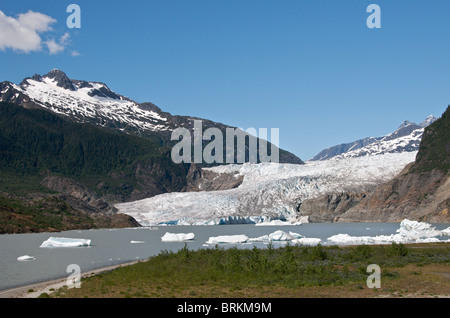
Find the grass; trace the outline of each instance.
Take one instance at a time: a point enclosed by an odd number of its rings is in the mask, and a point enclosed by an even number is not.
[[[398,297],[412,293],[430,295],[450,295],[450,282],[448,278],[450,254],[447,245],[408,247],[401,244],[387,246],[325,247],[320,245],[312,247],[304,246],[287,246],[280,248],[257,249],[217,248],[192,251],[186,247],[177,252],[162,251],[159,255],[150,258],[146,261],[87,278],[82,280],[82,287],[78,289],[62,288],[50,297],[130,298],[217,297],[378,297],[382,294]],[[366,283],[368,275],[366,271],[368,264],[378,264],[381,268],[382,289],[368,289]],[[434,281],[427,285],[426,281]]]

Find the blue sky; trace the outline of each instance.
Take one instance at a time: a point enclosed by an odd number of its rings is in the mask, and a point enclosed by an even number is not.
[[[323,149],[337,144],[371,136],[381,136],[391,132],[404,120],[421,122],[429,113],[439,117],[450,103],[450,28],[448,22],[449,0],[418,1],[348,0],[335,1],[331,0],[223,0],[95,1],[74,0],[68,1],[38,1],[0,1],[0,11],[7,17],[16,19],[30,10],[52,18],[49,29],[38,33],[41,42],[40,49],[26,51],[2,45],[2,32],[0,28],[0,81],[8,80],[16,83],[36,73],[42,75],[54,68],[62,69],[70,78],[105,82],[112,90],[139,102],[150,101],[172,114],[197,116],[244,128],[280,128],[280,146],[307,160]],[[66,7],[73,2],[81,7],[81,29],[68,29]],[[381,7],[381,29],[368,29],[366,7],[373,2]],[[54,43],[52,52],[48,43]]]

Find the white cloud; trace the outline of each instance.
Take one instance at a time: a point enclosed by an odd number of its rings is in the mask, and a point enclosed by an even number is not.
[[[27,53],[33,51],[40,51],[42,48],[42,40],[39,33],[47,32],[52,30],[51,25],[57,21],[50,16],[37,12],[29,11],[23,14],[19,14],[17,18],[6,16],[0,9],[0,50],[4,50],[8,48],[18,51]],[[45,42],[49,48],[50,54],[54,54],[63,50],[65,41],[69,39],[67,33],[60,39],[60,43],[57,43],[53,40]]]
[[[54,39],[50,40],[49,40],[45,42],[44,42],[47,46],[51,55],[59,53],[63,51],[65,47],[64,46],[57,43],[56,43]]]
[[[44,42],[47,46],[51,55],[56,54],[63,52],[65,48],[70,42],[70,37],[69,33],[65,33],[64,35],[60,37],[59,42],[57,42],[53,39]]]

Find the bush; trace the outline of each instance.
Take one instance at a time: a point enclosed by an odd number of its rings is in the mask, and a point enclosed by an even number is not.
[[[405,246],[401,243],[392,242],[391,246],[389,248],[389,252],[388,250],[389,255],[394,256],[399,256],[403,257],[407,255],[408,255],[408,250],[406,246]]]

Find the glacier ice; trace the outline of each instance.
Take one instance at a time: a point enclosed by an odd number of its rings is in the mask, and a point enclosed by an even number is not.
[[[254,226],[289,226],[296,225],[300,225],[304,222],[294,222],[284,221],[277,219],[274,220],[266,221],[254,224],[256,225]]]
[[[307,219],[298,220],[297,209],[300,202],[326,194],[340,192],[369,190],[380,183],[388,181],[396,175],[409,163],[414,161],[417,152],[404,152],[352,158],[331,159],[324,161],[312,161],[302,165],[267,163],[253,164],[247,163],[239,165],[235,164],[206,168],[219,174],[226,173],[244,177],[242,184],[236,188],[227,190],[188,192],[172,192],[133,202],[121,203],[115,205],[120,212],[134,217],[142,226],[165,225],[209,225],[242,223],[262,225],[272,225],[268,222],[280,222],[285,219],[286,224],[306,223]]]
[[[172,233],[166,232],[161,238],[162,241],[165,242],[178,242],[190,240],[194,239],[195,235],[194,233]]]
[[[70,238],[54,237],[50,237],[50,238],[43,242],[40,247],[42,248],[57,247],[84,247],[91,246],[91,240],[89,239]]]

